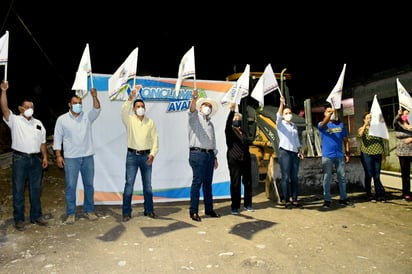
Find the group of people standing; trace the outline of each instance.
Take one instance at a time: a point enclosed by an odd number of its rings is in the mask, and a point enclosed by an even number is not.
[[[34,102],[30,99],[24,99],[18,107],[19,115],[15,114],[8,108],[7,91],[10,84],[4,79],[1,83],[1,108],[3,115],[3,119],[11,131],[12,142],[11,147],[13,151],[12,164],[13,217],[16,229],[20,231],[25,229],[25,187],[27,182],[29,191],[30,211],[30,222],[42,226],[48,226],[48,220],[43,216],[40,196],[42,189],[41,184],[43,172],[48,166],[48,156],[46,144],[46,130],[41,121],[33,117],[34,109]],[[98,218],[94,211],[94,150],[91,126],[100,113],[100,103],[97,97],[97,90],[93,87],[90,92],[93,99],[93,108],[85,114],[82,108],[82,99],[74,94],[68,103],[69,111],[59,116],[55,124],[53,148],[56,156],[56,165],[60,168],[64,168],[65,176],[66,223],[71,224],[75,222],[76,208],[76,191],[78,176],[81,175],[84,188],[84,212],[86,217],[92,221]]]
[[[83,214],[90,220],[97,220],[94,205],[94,149],[92,133],[92,124],[99,116],[101,109],[96,89],[91,87],[92,107],[88,112],[83,112],[81,96],[73,95],[68,103],[69,111],[59,116],[55,124],[53,148],[56,158],[56,165],[65,171],[66,224],[73,224],[76,220],[76,191],[79,175],[81,175],[84,191]],[[34,106],[33,101],[25,99],[18,108],[20,113],[16,115],[9,109],[7,99],[8,81],[1,81],[1,107],[4,122],[11,128],[13,156],[12,163],[13,215],[16,229],[24,230],[25,224],[24,188],[28,181],[30,202],[30,222],[44,226],[48,224],[42,213],[40,194],[41,190],[42,170],[48,167],[48,158],[46,144],[46,131],[40,120],[33,118]],[[154,121],[145,115],[146,111],[145,101],[137,97],[137,90],[133,89],[121,108],[121,117],[126,129],[127,141],[127,149],[122,211],[122,220],[127,223],[132,217],[132,199],[135,181],[139,168],[142,178],[144,202],[144,215],[153,218],[157,217],[154,210],[152,186],[152,164],[159,150],[158,132]],[[189,218],[198,222],[202,221],[199,215],[200,189],[203,193],[205,214],[213,218],[222,216],[214,210],[212,185],[214,171],[218,166],[215,129],[211,119],[218,109],[217,103],[211,98],[200,98],[196,88],[192,93],[188,116],[188,126],[189,164],[193,172],[190,194]],[[240,213],[242,183],[244,188],[243,209],[252,212],[252,189],[251,158],[247,134],[242,127],[242,114],[236,111],[236,104],[231,102],[225,128],[227,151],[226,155],[230,178],[231,212],[234,216]],[[346,194],[345,164],[350,160],[350,150],[347,131],[336,110],[328,106],[324,113],[324,119],[318,123],[322,145],[322,157],[324,209],[331,206],[331,192],[332,170],[335,165],[337,175],[340,195],[339,204],[343,206],[352,205]],[[297,127],[293,120],[291,107],[285,105],[285,98],[281,96],[276,121],[279,144],[277,156],[281,172],[281,186],[286,208],[302,208],[298,195],[298,174],[300,162],[304,157]],[[361,158],[365,173],[365,191],[369,198],[381,201],[385,201],[385,191],[380,179],[380,172],[384,148],[384,139],[369,134],[371,115],[365,112],[363,119],[364,123],[358,130],[358,136],[361,141]],[[410,167],[412,156],[412,129],[407,120],[407,110],[401,110],[393,122],[398,140],[397,149],[402,175],[402,192],[405,200],[411,201],[410,184]],[[375,189],[375,197],[372,193],[371,182],[373,178]]]
[[[322,147],[323,192],[324,200],[322,207],[326,209],[331,208],[331,187],[333,166],[336,170],[340,198],[338,202],[342,206],[354,206],[347,196],[346,187],[345,165],[350,159],[350,144],[348,138],[348,133],[343,123],[339,118],[337,110],[329,106],[325,108],[323,120],[317,126],[320,132]],[[279,147],[277,156],[281,172],[281,185],[285,208],[302,207],[298,199],[298,182],[299,160],[303,158],[297,127],[292,121],[292,113],[290,108],[285,105],[285,99],[281,96],[278,110],[276,123],[279,140]],[[386,140],[380,137],[369,134],[371,118],[371,112],[365,112],[363,116],[363,124],[358,130],[357,136],[360,140],[361,160],[364,172],[364,187],[367,197],[371,201],[386,202],[386,193],[380,178],[382,162],[387,153]],[[393,122],[397,143],[396,153],[399,159],[402,181],[402,194],[405,201],[412,201],[410,189],[410,171],[412,160],[412,129],[407,118],[409,113],[407,109],[401,108]],[[374,186],[374,191],[372,191],[372,179]]]
[[[48,167],[48,157],[46,143],[46,130],[41,121],[33,117],[34,109],[33,101],[29,99],[24,99],[18,108],[19,114],[15,114],[8,108],[7,91],[10,84],[4,79],[1,83],[1,107],[4,122],[11,128],[13,154],[12,165],[13,217],[16,229],[21,231],[25,229],[25,186],[27,182],[29,188],[30,206],[30,222],[43,226],[48,226],[48,221],[43,216],[41,204],[41,185],[43,170]],[[94,148],[92,132],[92,125],[101,112],[101,108],[96,89],[91,87],[90,94],[92,98],[92,107],[88,112],[84,112],[82,98],[76,95],[71,96],[68,105],[69,111],[61,115],[57,118],[54,130],[53,148],[56,158],[56,165],[65,170],[66,225],[75,223],[77,214],[76,199],[76,191],[79,175],[81,176],[84,189],[84,201],[83,206],[84,216],[90,220],[97,220],[94,203]],[[122,208],[122,221],[127,222],[132,218],[132,199],[135,180],[140,168],[143,187],[144,205],[144,215],[153,218],[157,217],[154,211],[151,177],[153,161],[159,149],[158,133],[154,121],[145,115],[146,109],[144,101],[137,97],[137,90],[133,89],[121,108],[121,118],[126,128],[127,144],[125,179]],[[205,214],[215,218],[221,217],[213,208],[212,184],[214,169],[218,167],[215,131],[210,118],[216,113],[218,107],[216,102],[208,98],[198,98],[198,91],[194,90],[192,97],[189,114],[189,163],[193,171],[193,177],[190,196],[190,217],[196,221],[202,221],[198,213],[201,188],[204,194]]]

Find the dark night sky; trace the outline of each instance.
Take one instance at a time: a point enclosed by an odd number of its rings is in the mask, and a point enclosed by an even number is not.
[[[85,44],[89,43],[93,73],[113,74],[135,47],[139,48],[137,74],[164,77],[176,77],[181,57],[191,46],[195,46],[196,79],[223,80],[235,70],[243,72],[245,65],[250,63],[251,71],[263,71],[269,62],[276,73],[285,68],[293,77],[289,84],[290,94],[298,99],[330,92],[336,83],[345,62],[347,66],[344,85],[353,81],[366,80],[374,73],[389,69],[411,65],[411,47],[408,43],[410,33],[409,10],[406,6],[388,6],[356,7],[333,2],[330,6],[310,3],[302,5],[299,1],[290,1],[286,4],[274,2],[268,6],[261,2],[249,2],[245,5],[237,1],[229,8],[226,2],[224,7],[210,1],[202,3],[190,1],[184,5],[170,1],[165,4],[158,1],[145,2],[139,1],[54,1],[5,0],[0,3],[0,36],[8,30],[10,35],[9,48],[8,78],[10,85],[9,99],[12,110],[23,95],[34,98],[37,110],[55,105],[52,111],[39,119],[50,119],[67,109],[67,99]]]

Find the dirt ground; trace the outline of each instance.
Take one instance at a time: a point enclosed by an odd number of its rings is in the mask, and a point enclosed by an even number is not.
[[[286,209],[267,198],[262,183],[254,189],[254,212],[243,211],[237,216],[230,214],[230,200],[216,200],[215,210],[222,214],[222,218],[208,218],[201,214],[202,222],[194,222],[189,217],[188,202],[164,203],[155,203],[155,210],[159,218],[153,219],[143,216],[141,203],[134,206],[132,219],[126,223],[121,222],[121,207],[117,205],[96,206],[99,220],[93,222],[83,218],[80,206],[75,225],[64,225],[65,211],[63,172],[52,165],[45,173],[42,194],[43,212],[49,219],[49,226],[43,227],[28,223],[25,231],[18,231],[13,227],[10,169],[0,169],[0,273],[238,273],[411,273],[412,259],[412,204],[402,200],[399,190],[387,189],[389,200],[385,203],[375,203],[367,201],[362,192],[350,192],[349,196],[355,203],[355,207],[339,207],[336,195],[332,208],[326,211],[321,209],[322,197],[319,191],[313,195],[301,196],[304,209]]]

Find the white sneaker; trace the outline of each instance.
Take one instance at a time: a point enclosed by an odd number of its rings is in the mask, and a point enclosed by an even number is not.
[[[249,207],[245,207],[244,210],[251,212],[252,212],[256,211],[250,206]]]
[[[232,209],[231,214],[234,215],[238,215],[239,213],[240,212],[236,209]]]

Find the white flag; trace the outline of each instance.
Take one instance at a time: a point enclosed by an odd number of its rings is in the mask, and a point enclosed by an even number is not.
[[[120,67],[116,71],[109,79],[109,92],[108,90],[110,100],[118,99],[119,100],[127,100],[129,92],[128,91],[132,89],[135,84],[130,82],[135,80],[137,67],[138,51],[137,46],[130,54]]]
[[[5,66],[4,75],[4,80],[7,80],[7,72],[8,56],[9,38],[9,33],[7,30],[6,32],[0,39],[0,66],[4,65]]]
[[[377,99],[377,95],[375,94],[371,108],[370,113],[371,115],[371,119],[369,131],[369,135],[383,138],[389,140],[389,135],[387,127],[383,117],[381,109]]]
[[[263,74],[262,75],[259,79],[251,94],[251,96],[259,102],[259,105],[262,109],[264,106],[264,96],[268,94],[276,89],[279,89],[279,86],[272,68],[270,64],[268,64],[265,69]]]
[[[400,82],[398,78],[396,80],[397,85],[398,97],[398,98],[400,106],[412,112],[412,98],[408,92],[403,86]]]
[[[327,98],[326,101],[330,103],[333,109],[340,109],[341,107],[341,101],[343,88],[344,76],[345,76],[346,64],[344,64],[344,65],[339,78],[335,86]]]
[[[412,97],[400,82],[398,78],[396,79],[398,94],[399,105],[409,111],[408,117],[408,121],[412,121]]]
[[[193,77],[195,78],[196,72],[195,67],[195,63],[194,46],[192,46],[185,54],[182,58],[180,63],[179,65],[178,76],[175,87],[176,96],[178,96],[182,82],[183,80],[188,78]]]
[[[244,71],[240,77],[238,79],[236,83],[224,96],[221,100],[221,104],[234,103],[238,105],[240,104],[241,99],[249,95],[249,82],[250,70],[250,66],[251,65],[247,64]]]
[[[87,43],[80,61],[80,62],[72,88],[72,90],[75,90],[77,95],[82,98],[87,94],[88,90],[88,78],[90,75],[91,83],[91,87],[93,87],[92,70],[90,56],[89,46]]]
[[[4,65],[7,64],[8,60],[8,55],[9,37],[9,33],[7,30],[6,32],[0,39],[0,65]]]

